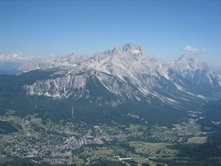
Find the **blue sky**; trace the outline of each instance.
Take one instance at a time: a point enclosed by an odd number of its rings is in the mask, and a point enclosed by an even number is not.
[[[67,54],[73,52],[83,54],[110,49],[116,46],[126,43],[135,43],[143,46],[146,52],[165,59],[178,57],[184,53],[183,48],[188,45],[201,49],[207,49],[202,53],[202,59],[216,65],[221,65],[221,0],[0,0],[0,54],[22,53],[23,55],[44,56],[52,54]]]

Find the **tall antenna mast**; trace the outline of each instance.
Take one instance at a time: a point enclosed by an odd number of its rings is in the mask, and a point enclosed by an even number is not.
[[[74,115],[74,109],[72,104],[72,120]]]

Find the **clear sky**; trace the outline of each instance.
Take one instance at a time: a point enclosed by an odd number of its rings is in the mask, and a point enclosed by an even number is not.
[[[207,49],[202,54],[203,59],[209,62],[217,65],[221,65],[221,0],[0,0],[0,54],[22,53],[23,55],[44,56],[52,54],[67,54],[73,52],[83,54],[110,49],[116,46],[126,43],[135,43],[143,46],[147,53],[153,53],[156,57],[160,57],[164,59],[178,57],[184,52],[183,48],[188,45],[201,49]]]

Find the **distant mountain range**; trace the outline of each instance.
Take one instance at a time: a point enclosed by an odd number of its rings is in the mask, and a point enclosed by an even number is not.
[[[130,101],[140,101],[149,103],[157,101],[175,107],[181,107],[186,104],[202,100],[207,100],[221,97],[221,78],[204,63],[200,59],[197,52],[192,51],[188,51],[179,58],[173,61],[169,62],[162,61],[153,57],[146,55],[142,47],[134,44],[126,44],[114,49],[96,53],[86,56],[82,56],[74,54],[61,57],[57,57],[36,61],[23,65],[17,72],[18,76],[24,73],[28,74],[33,71],[42,72],[50,72],[48,78],[33,81],[33,83],[22,85],[28,95],[46,96],[53,98],[71,98],[75,101],[80,100],[86,100],[91,103],[95,103],[100,106],[115,107],[123,103]]]

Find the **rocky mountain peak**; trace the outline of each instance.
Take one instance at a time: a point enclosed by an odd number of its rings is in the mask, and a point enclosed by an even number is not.
[[[184,65],[190,66],[199,65],[203,63],[199,55],[199,50],[195,48],[190,47],[192,46],[188,46],[184,49],[185,51],[185,53],[180,57],[176,60],[176,62],[181,63]]]
[[[140,55],[144,54],[144,51],[142,47],[138,45],[130,43],[126,43],[128,44],[125,44],[121,46],[117,47],[112,50],[112,52],[117,54],[120,53],[127,53],[136,55]]]

